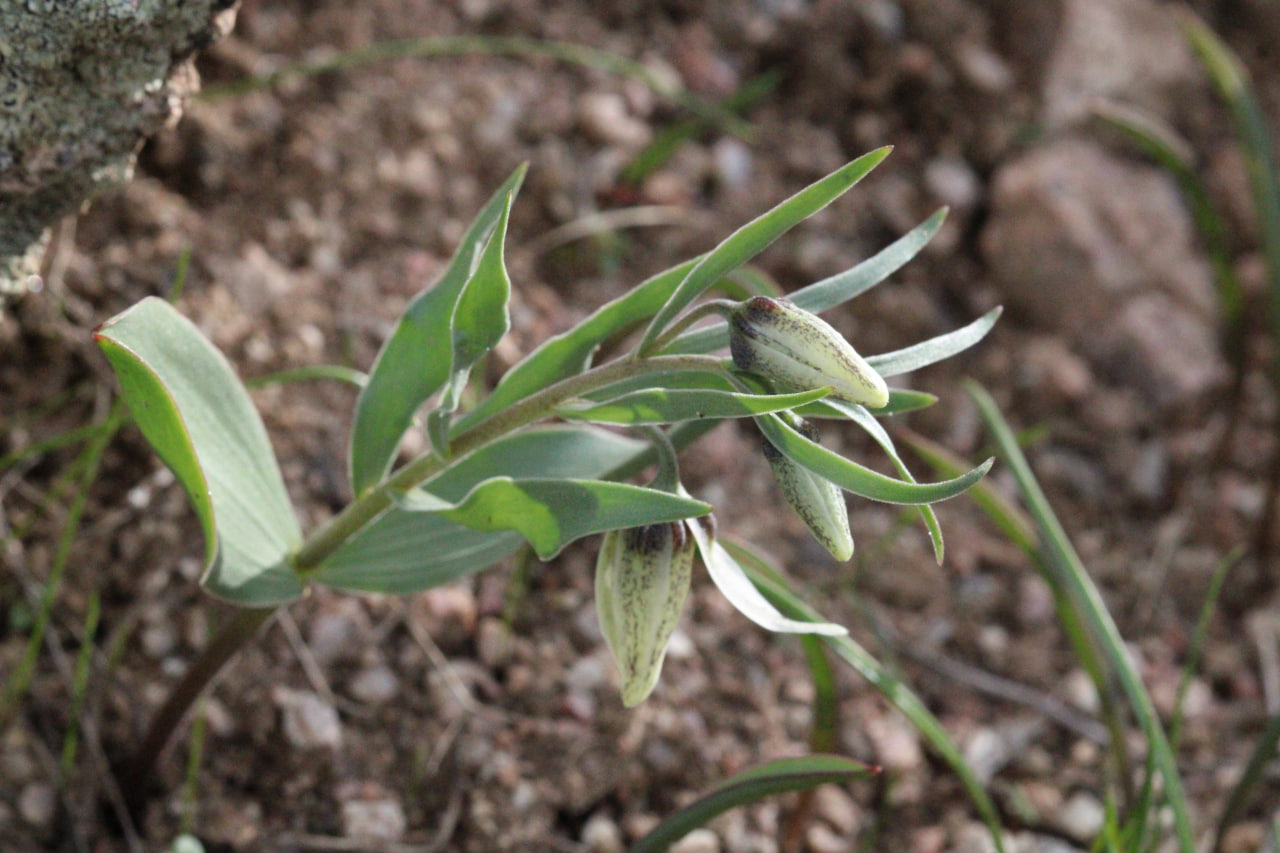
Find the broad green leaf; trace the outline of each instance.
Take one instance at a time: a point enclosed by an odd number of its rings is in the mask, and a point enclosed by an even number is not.
[[[428,429],[437,450],[444,457],[448,456],[448,425],[451,415],[457,408],[474,364],[494,347],[510,329],[509,301],[510,295],[510,282],[504,263],[504,248],[512,196],[508,195],[501,216],[457,302],[451,327],[452,349],[452,364],[441,400],[428,417]]]
[[[995,324],[1002,312],[1002,307],[996,307],[978,319],[959,329],[893,352],[868,357],[867,361],[883,378],[904,374],[941,361],[967,349],[983,339]]]
[[[835,635],[847,635],[847,629],[837,624],[816,622],[811,620],[800,621],[788,618],[778,611],[759,591],[735,559],[717,539],[711,537],[699,522],[688,525],[708,573],[721,593],[737,610],[757,625],[773,632],[784,633]]]
[[[507,372],[490,395],[456,423],[455,431],[466,428],[543,388],[569,376],[576,375],[588,367],[593,353],[603,343],[636,327],[659,310],[696,263],[695,259],[654,276],[616,299],[602,306],[575,327],[544,342]]]
[[[699,261],[649,325],[639,347],[641,353],[646,354],[662,332],[688,307],[720,278],[757,255],[784,233],[822,209],[856,184],[888,155],[892,149],[885,147],[866,154],[816,182],[739,229]]]
[[[790,409],[823,398],[830,390],[825,388],[793,394],[756,395],[710,390],[671,390],[653,388],[635,392],[594,404],[583,401],[564,405],[557,409],[556,414],[563,419],[625,424],[660,424],[707,418],[737,418]]]
[[[929,408],[937,402],[938,398],[930,393],[904,389],[891,389],[889,402],[886,406],[876,410],[872,414],[877,418]],[[806,418],[829,418],[846,419],[847,415],[824,400],[821,400],[795,409],[796,414]]]
[[[436,515],[416,513],[394,506],[323,562],[313,575],[314,580],[341,589],[404,595],[447,583],[489,567],[518,550],[524,540],[517,532],[490,533],[473,530]],[[592,427],[576,425],[536,428],[516,433],[461,459],[427,484],[431,493],[452,503],[462,500],[478,483],[495,477],[528,478],[598,478],[648,451],[651,444]]]
[[[802,757],[778,759],[740,773],[722,783],[710,792],[662,821],[631,848],[630,853],[661,853],[694,829],[707,824],[718,815],[732,808],[750,804],[773,795],[805,790],[829,783],[846,783],[852,780],[870,778],[879,771],[875,768],[836,755],[811,755]]]
[[[899,455],[889,434],[874,416],[863,406],[846,404],[842,401],[831,401],[834,408],[843,410],[848,418],[867,432],[877,443],[892,462],[901,477],[906,481],[914,483],[915,479]],[[944,539],[938,520],[931,506],[924,504],[917,507],[930,537],[938,564],[943,563],[944,553]]]
[[[867,498],[888,503],[913,505],[934,503],[961,494],[985,475],[994,460],[989,459],[978,467],[957,478],[934,483],[920,484],[892,478],[855,463],[806,438],[786,424],[775,414],[759,416],[756,421],[771,443],[789,458],[846,490]]]
[[[938,720],[916,694],[850,636],[826,636],[822,639],[835,654],[861,676],[907,718],[916,730],[951,767],[991,833],[997,851],[1003,851],[1003,832],[999,814],[972,767]],[[797,620],[821,621],[823,617],[790,588],[783,576],[753,551],[735,543],[729,543],[728,547],[763,594],[784,613]]]
[[[301,534],[264,426],[248,395],[226,359],[200,333],[193,324],[163,300],[151,296],[101,326],[94,336],[119,378],[122,393],[144,435],[187,492],[204,531],[206,567],[201,582],[211,593],[243,606],[262,607],[286,602],[301,593],[301,584],[289,565],[290,553],[301,542]]]
[[[455,505],[420,489],[405,495],[399,506],[411,512],[435,514],[471,529],[486,532],[515,530],[527,540],[541,559],[550,560],[572,541],[594,533],[684,519],[706,514],[712,509],[708,504],[660,490],[607,481],[572,479],[513,479],[509,477],[497,477],[480,483]]]
[[[855,298],[883,281],[911,260],[933,237],[945,219],[947,211],[944,207],[880,252],[843,272],[798,290],[786,296],[798,306],[813,313],[821,313]],[[723,321],[681,334],[665,351],[672,353],[710,353],[728,346],[727,324]]]
[[[523,165],[505,182],[477,215],[436,286],[415,296],[382,348],[358,400],[352,432],[350,462],[352,489],[358,496],[386,476],[398,447],[418,408],[450,378],[453,344],[451,325],[458,300],[473,272],[483,246],[492,233],[522,181],[525,171]]]

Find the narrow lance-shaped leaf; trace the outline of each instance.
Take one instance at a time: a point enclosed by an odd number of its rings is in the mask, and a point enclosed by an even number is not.
[[[778,759],[740,773],[722,783],[709,793],[665,819],[632,847],[630,853],[662,853],[694,829],[707,824],[718,815],[734,807],[751,804],[769,796],[808,789],[830,783],[844,783],[876,774],[878,769],[839,756],[829,755],[812,755],[801,757]]]
[[[821,399],[830,391],[827,387],[794,394],[755,395],[713,390],[672,390],[653,388],[627,394],[599,403],[580,402],[566,404],[557,409],[556,415],[564,419],[623,424],[658,424],[710,418],[735,418],[785,410]]]
[[[716,539],[712,538],[699,521],[688,524],[707,570],[720,592],[739,612],[758,625],[773,632],[830,635],[847,635],[847,629],[837,624],[812,621],[798,621],[785,617],[761,594],[738,563]]]
[[[840,273],[795,291],[786,297],[799,307],[816,314],[821,313],[855,298],[886,279],[913,258],[934,236],[945,220],[947,211],[944,207],[875,255]],[[722,349],[729,344],[727,324],[723,321],[682,333],[665,351],[672,353],[704,353]]]
[[[402,509],[414,512],[431,513],[473,529],[487,532],[515,530],[527,540],[541,559],[551,559],[567,544],[584,536],[605,531],[680,520],[706,514],[712,509],[708,504],[660,490],[606,481],[562,479],[513,479],[509,477],[497,477],[480,483],[456,504],[422,490],[416,490],[404,496],[399,502]]]
[[[548,339],[506,373],[489,396],[455,424],[454,430],[463,429],[486,418],[538,390],[584,370],[596,348],[606,341],[635,327],[658,311],[697,262],[691,260],[655,276],[601,307],[572,329]]]
[[[944,360],[971,347],[983,339],[994,326],[1003,309],[996,307],[968,325],[936,337],[896,351],[868,357],[867,361],[881,376],[886,378],[907,373]]]
[[[906,481],[914,483],[915,479],[899,455],[889,434],[874,416],[863,407],[844,404],[834,400],[833,407],[844,411],[848,418],[865,430],[877,443],[890,459],[901,477]],[[934,549],[936,561],[941,565],[944,557],[944,540],[941,528],[935,513],[930,505],[925,504],[917,507],[919,513],[929,535]]]
[[[890,153],[891,148],[885,147],[862,156],[803,190],[739,229],[700,261],[654,318],[647,330],[639,347],[641,354],[647,354],[652,345],[667,326],[720,278],[757,255],[785,232],[825,207],[857,183]]]
[[[510,328],[509,302],[511,285],[504,263],[505,238],[513,196],[509,194],[499,220],[481,254],[475,269],[465,284],[454,309],[451,331],[452,348],[450,373],[439,404],[430,414],[427,422],[428,432],[437,451],[443,456],[448,457],[448,426],[451,415],[457,408],[474,364],[497,345]]]
[[[757,417],[756,422],[773,445],[789,458],[849,491],[864,497],[888,503],[913,505],[933,503],[961,494],[985,475],[994,460],[989,459],[981,465],[958,478],[934,483],[919,484],[892,478],[860,465],[808,440],[782,421],[776,414]]]
[[[929,408],[938,402],[938,398],[934,394],[907,389],[891,389],[889,391],[889,402],[885,407],[875,410],[872,414],[877,418]],[[807,418],[829,418],[846,419],[848,414],[832,405],[825,399],[795,409],[795,414]]]
[[[301,585],[289,565],[289,556],[302,537],[263,424],[248,395],[226,359],[200,333],[193,324],[163,300],[151,296],[101,326],[94,336],[119,378],[123,394],[140,429],[186,490],[204,530],[206,567],[201,583],[213,594],[244,606],[262,607],[286,602],[301,593]]]
[[[438,283],[413,299],[381,350],[358,401],[352,430],[350,463],[352,488],[358,496],[386,476],[400,442],[418,408],[444,385],[451,373],[453,343],[451,328],[456,304],[478,261],[481,248],[508,207],[526,172],[523,165],[502,185],[473,221]]]

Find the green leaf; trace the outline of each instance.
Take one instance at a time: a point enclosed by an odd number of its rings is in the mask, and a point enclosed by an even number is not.
[[[1003,851],[1003,835],[999,814],[976,774],[941,724],[917,695],[856,641],[847,635],[821,637],[830,649],[881,694],[910,721],[912,725],[945,761],[956,775],[990,831],[997,851]],[[763,594],[786,615],[797,620],[822,621],[823,617],[789,587],[782,575],[752,551],[735,543],[729,543],[728,547]]]
[[[644,355],[666,327],[720,278],[757,255],[785,232],[822,209],[856,184],[888,155],[892,149],[885,146],[862,156],[813,184],[737,230],[711,252],[701,259],[654,318],[640,343],[639,352]]]
[[[806,438],[786,424],[777,415],[769,414],[756,418],[757,423],[770,441],[787,457],[850,492],[875,500],[889,503],[913,505],[934,503],[961,494],[985,475],[994,460],[990,459],[958,478],[935,483],[921,484],[895,479],[874,471],[845,458]]]
[[[436,515],[413,512],[394,506],[329,557],[314,571],[314,580],[339,589],[394,594],[408,594],[444,584],[489,567],[519,549],[524,540],[515,532],[485,532],[473,530]],[[536,428],[516,433],[463,458],[428,483],[429,492],[452,503],[460,501],[478,484],[493,477],[530,478],[597,478],[650,449],[651,444],[592,427],[577,425]]]
[[[428,431],[441,455],[447,457],[448,420],[457,408],[474,364],[494,347],[510,329],[509,301],[510,295],[510,282],[504,263],[504,248],[509,214],[513,196],[508,194],[501,216],[482,253],[473,273],[466,283],[456,305],[451,326],[452,360],[450,375],[440,402],[428,418]]]
[[[206,567],[201,582],[212,593],[240,605],[258,607],[282,603],[298,596],[302,588],[289,563],[291,551],[301,542],[301,534],[264,426],[248,395],[226,359],[201,335],[194,325],[163,300],[151,296],[99,327],[94,336],[117,374],[124,397],[144,435],[187,492],[204,531]]]
[[[506,211],[524,176],[525,166],[518,168],[481,210],[463,238],[438,284],[416,296],[407,308],[381,350],[358,401],[352,431],[350,465],[352,489],[358,496],[386,476],[400,442],[418,408],[451,377],[453,342],[451,327],[456,305],[475,268],[481,249]]]
[[[709,793],[665,819],[632,847],[630,853],[662,853],[692,830],[708,823],[718,815],[732,808],[750,804],[774,795],[805,790],[829,783],[842,783],[871,777],[878,773],[878,769],[836,755],[812,755],[802,757],[778,759],[740,773],[722,783]]]
[[[947,209],[943,208],[880,252],[845,271],[786,295],[797,306],[813,313],[821,313],[855,298],[883,281],[907,263],[931,240],[946,218]],[[728,346],[727,324],[723,321],[681,334],[665,351],[672,353],[710,353]]]
[[[967,349],[982,340],[995,324],[1002,312],[1002,307],[996,307],[978,319],[959,329],[893,352],[868,357],[866,361],[883,377],[901,375],[944,360]]]
[[[969,382],[967,388],[998,448],[1002,459],[1015,479],[1023,501],[1036,525],[1044,559],[1042,567],[1051,586],[1064,592],[1070,604],[1068,616],[1081,625],[1098,644],[1111,671],[1109,676],[1119,682],[1135,719],[1143,729],[1147,748],[1164,781],[1164,797],[1172,812],[1174,830],[1181,852],[1190,853],[1196,849],[1187,801],[1176,760],[1150,695],[1134,666],[1123,639],[1097,587],[1072,544],[1017,443],[1012,431],[989,393],[977,383]],[[1122,742],[1115,749],[1126,748]]]
[[[708,573],[721,593],[740,613],[762,628],[777,633],[844,635],[848,633],[846,627],[833,623],[824,623],[811,620],[797,620],[786,617],[760,592],[737,561],[717,538],[712,538],[699,522],[688,526]]]
[[[814,283],[795,292],[789,298],[799,307],[813,313],[821,313],[855,298],[883,281],[910,261],[931,241],[946,219],[949,210],[944,207],[936,211],[928,218],[874,256],[846,271]]]
[[[548,339],[506,373],[489,396],[455,424],[455,432],[469,427],[537,391],[565,378],[582,372],[589,364],[592,355],[601,344],[634,328],[658,311],[697,262],[696,258],[655,276],[603,306],[572,329]]]
[[[660,424],[707,418],[737,418],[790,409],[823,398],[830,390],[825,388],[793,394],[754,395],[712,390],[671,390],[653,388],[628,394],[595,404],[584,401],[563,405],[555,413],[563,419],[625,424]]]
[[[889,415],[900,414],[928,408],[936,404],[938,398],[930,393],[904,389],[890,389],[890,399],[887,405],[870,413],[879,418]],[[794,409],[797,415],[807,418],[828,418],[847,419],[847,414],[823,400]]]
[[[572,541],[594,533],[684,519],[704,515],[712,510],[709,504],[663,491],[628,484],[594,480],[566,479],[513,479],[509,477],[499,477],[481,482],[460,502],[453,504],[423,490],[417,490],[404,496],[399,505],[410,512],[432,513],[469,528],[485,532],[515,530],[527,540],[541,559],[550,560]]]
[[[604,386],[587,394],[586,398],[593,402],[605,402],[624,395],[652,389],[714,391],[730,392],[736,390],[728,372],[730,364],[726,359],[724,372],[701,369],[691,370],[676,370],[646,373]]]
[[[864,429],[879,445],[892,462],[901,477],[908,482],[917,482],[899,455],[890,436],[881,424],[865,407],[845,404],[841,401],[832,401],[833,407],[843,410],[849,419]],[[940,565],[944,558],[944,539],[938,520],[931,506],[921,504],[917,509],[929,535],[934,549],[936,561]]]

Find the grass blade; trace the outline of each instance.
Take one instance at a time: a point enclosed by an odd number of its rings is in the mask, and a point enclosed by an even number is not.
[[[630,853],[663,853],[673,844],[691,831],[731,808],[752,803],[769,796],[812,788],[822,784],[846,782],[875,775],[877,769],[839,756],[829,755],[815,755],[796,758],[778,759],[734,776],[697,801],[667,818],[631,848]]]
[[[904,715],[952,769],[990,831],[997,850],[1004,850],[999,814],[975,773],[937,719],[911,690],[887,670],[866,650],[849,636],[822,636],[821,640],[842,660],[865,679]],[[793,619],[820,622],[825,620],[789,587],[780,574],[751,551],[731,542],[725,544],[763,594],[785,615]]]
[[[1014,476],[1025,504],[1036,524],[1045,556],[1060,569],[1059,577],[1076,608],[1076,614],[1096,639],[1111,671],[1119,681],[1131,709],[1146,737],[1148,747],[1164,782],[1164,796],[1172,811],[1176,838],[1181,853],[1194,853],[1195,849],[1187,803],[1175,757],[1148,693],[1129,659],[1122,637],[1103,600],[1038,483],[1010,428],[990,395],[979,385],[970,381],[967,387],[998,447],[1000,456]],[[1114,744],[1115,749],[1124,748],[1121,740]]]

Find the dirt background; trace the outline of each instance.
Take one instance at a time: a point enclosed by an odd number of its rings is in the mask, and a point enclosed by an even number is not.
[[[1001,302],[1010,309],[982,346],[906,380],[942,397],[936,408],[898,421],[975,460],[986,454],[980,422],[957,381],[973,375],[993,391],[1016,427],[1032,430],[1031,460],[1111,607],[1162,713],[1168,714],[1210,574],[1235,546],[1256,544],[1276,427],[1260,311],[1248,338],[1249,367],[1233,441],[1215,455],[1232,414],[1207,261],[1173,185],[1086,115],[1098,95],[1151,109],[1186,134],[1231,225],[1235,266],[1260,306],[1264,279],[1243,165],[1227,120],[1163,4],[1141,0],[787,0],[634,4],[381,0],[360,4],[246,0],[234,32],[199,60],[206,87],[406,36],[515,35],[580,42],[635,60],[717,102],[767,73],[777,86],[747,111],[750,140],[707,127],[639,183],[622,172],[655,135],[689,114],[636,81],[560,62],[484,56],[386,61],[193,104],[179,126],[148,144],[132,184],[96,201],[54,248],[44,291],[12,305],[0,323],[0,454],[93,421],[108,408],[115,384],[90,339],[91,328],[146,295],[167,293],[183,251],[192,259],[181,306],[247,377],[318,362],[367,368],[400,309],[441,269],[471,215],[516,165],[531,163],[510,227],[514,331],[487,365],[490,382],[538,342],[648,275],[709,247],[736,226],[856,155],[889,143],[896,151],[865,183],[763,254],[759,266],[789,290],[852,266],[947,203],[949,222],[925,252],[890,281],[831,317],[863,353],[884,352],[963,324]],[[623,711],[590,601],[594,542],[516,577],[505,564],[463,583],[404,599],[343,597],[319,589],[287,610],[225,674],[205,705],[203,753],[188,787],[189,729],[168,756],[138,826],[121,826],[109,770],[227,611],[198,592],[200,536],[182,494],[134,429],[109,446],[83,512],[30,693],[0,734],[0,850],[160,850],[186,825],[213,850],[615,851],[722,778],[765,759],[805,753],[813,695],[799,644],[755,630],[700,575],[656,694],[637,711]],[[722,527],[763,547],[835,618],[915,687],[989,781],[1019,851],[1086,850],[1100,822],[1106,751],[1089,716],[1096,701],[1057,627],[1047,587],[966,498],[939,506],[948,560],[935,566],[924,533],[895,509],[851,500],[856,559],[837,567],[779,502],[751,427],[726,425],[683,454],[688,486],[716,506]],[[840,671],[840,753],[885,767],[877,781],[821,791],[791,850],[982,851],[990,845],[955,781],[902,718],[851,672]],[[1181,759],[1198,829],[1208,831],[1280,692],[1275,559],[1256,549],[1231,575],[1188,697]],[[0,669],[17,668],[74,499],[73,449],[35,456],[1,474]],[[307,527],[342,505],[351,390],[308,382],[255,392]],[[1273,3],[1198,2],[1194,6],[1248,63],[1269,116],[1280,116],[1280,15]],[[734,811],[683,842],[682,851],[780,851],[793,798]],[[73,720],[71,683],[92,591],[101,600],[75,765],[64,780],[57,765]],[[1273,850],[1280,782],[1274,769],[1227,849]],[[601,217],[639,205],[656,205],[653,225],[600,232]],[[826,442],[861,460],[878,460],[865,436],[831,429]],[[585,239],[553,230],[571,222],[588,225]]]

